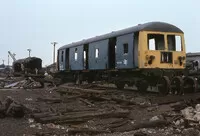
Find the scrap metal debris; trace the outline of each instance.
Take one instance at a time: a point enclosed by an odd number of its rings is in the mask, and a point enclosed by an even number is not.
[[[1,81],[1,89],[7,89],[11,88],[18,89],[22,88],[26,89],[41,88],[42,86],[43,85],[39,82],[35,80],[31,77],[26,77],[28,78],[19,78],[22,80],[16,79],[18,78],[14,79],[15,78],[11,79],[5,79]]]
[[[151,135],[166,136],[180,134],[176,136],[192,133],[197,134],[200,132],[195,129],[200,127],[200,100],[198,96],[193,97],[191,96],[184,96],[182,99],[175,97],[168,96],[164,98],[156,96],[153,94],[149,94],[148,96],[144,96],[135,92],[127,91],[121,91],[105,88],[100,88],[96,85],[77,86],[73,85],[63,85],[58,87],[52,86],[45,87],[44,89],[37,89],[29,92],[22,88],[21,91],[12,91],[16,94],[15,98],[19,97],[18,95],[24,92],[28,94],[19,102],[10,97],[6,98],[4,101],[0,102],[0,118],[6,118],[10,117],[19,118],[26,117],[29,129],[35,129],[38,131],[32,134],[35,135],[74,135],[78,134],[83,135],[113,135],[140,135],[153,136]],[[11,88],[17,87],[21,81],[25,82],[23,78],[14,81],[13,83],[11,78],[8,85],[12,86]],[[19,83],[13,87],[11,84],[15,83]],[[27,79],[30,81],[34,82],[34,80]],[[4,95],[8,91],[4,91]]]
[[[0,118],[5,118],[6,116],[11,117],[20,118],[24,116],[25,114],[25,110],[23,106],[19,103],[15,101],[10,97],[6,97],[8,98],[3,102],[0,102]]]

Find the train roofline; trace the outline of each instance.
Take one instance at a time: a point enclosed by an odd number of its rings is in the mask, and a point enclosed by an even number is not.
[[[58,49],[59,50],[67,48],[73,47],[90,43],[95,42],[102,40],[108,39],[114,37],[131,33],[142,31],[152,31],[167,32],[171,32],[184,33],[181,29],[171,24],[163,22],[147,22],[149,23],[139,24],[136,26],[131,27],[124,29],[116,31],[113,31],[113,32],[98,36],[87,39],[82,40],[74,43],[68,44],[63,46]]]

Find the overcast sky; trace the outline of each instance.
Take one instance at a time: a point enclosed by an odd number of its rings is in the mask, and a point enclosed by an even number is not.
[[[158,0],[87,0],[0,0],[0,48],[0,64],[2,63],[2,59],[5,59],[7,64],[9,50],[13,53],[15,53],[17,59],[27,57],[28,53],[27,49],[32,48],[31,56],[39,57],[43,59],[43,66],[52,63],[53,47],[50,43],[54,41],[58,42],[56,49],[65,44],[78,41],[83,39],[121,29],[136,25],[140,23],[143,23],[151,21],[162,21],[174,24],[183,30],[185,33],[186,46],[187,52],[194,52],[200,51],[200,0],[168,0],[164,1]]]

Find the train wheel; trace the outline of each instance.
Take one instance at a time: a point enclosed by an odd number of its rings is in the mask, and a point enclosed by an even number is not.
[[[183,89],[184,87],[184,92],[191,93],[193,93],[197,91],[198,85],[197,80],[195,78],[191,77],[185,77],[184,80]]]
[[[137,83],[137,87],[138,91],[142,92],[146,92],[148,87],[148,82],[146,80],[142,80]]]
[[[184,94],[183,89],[183,83],[184,83],[183,79],[179,76],[175,77],[174,77],[171,82],[171,92],[174,94],[180,94],[180,95]]]
[[[117,82],[114,84],[118,87],[116,88],[121,90],[122,89],[124,89],[125,85],[125,83],[123,82]]]
[[[167,76],[163,76],[158,82],[157,86],[158,88],[159,93],[162,95],[167,95],[169,93],[170,87],[170,81],[168,77]]]

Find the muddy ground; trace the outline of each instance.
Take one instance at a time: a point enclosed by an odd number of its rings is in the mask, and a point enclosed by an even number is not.
[[[58,87],[47,87],[39,89],[19,89],[15,88],[5,89],[0,89],[0,101],[4,101],[9,96],[16,101],[20,103],[25,107],[31,110],[22,118],[7,117],[0,119],[0,136],[32,136],[39,135],[43,136],[54,135],[62,136],[67,135],[81,135],[126,136],[191,136],[199,136],[199,120],[197,118],[193,118],[194,114],[199,112],[197,108],[195,112],[195,106],[199,103],[200,93],[181,96],[174,96],[170,95],[166,96],[161,96],[156,93],[148,93],[142,94],[132,89],[118,90],[113,87],[93,85],[88,85],[76,86],[72,84],[65,84]],[[188,117],[180,111],[192,106],[194,111],[191,118]]]

